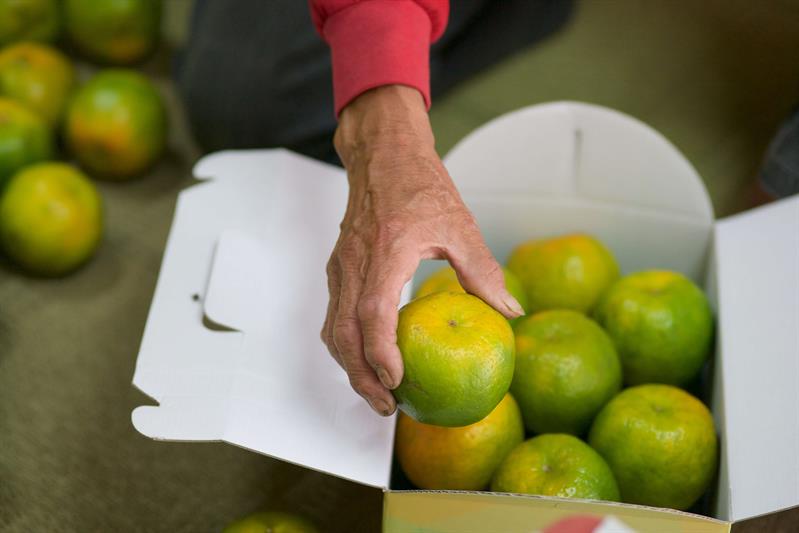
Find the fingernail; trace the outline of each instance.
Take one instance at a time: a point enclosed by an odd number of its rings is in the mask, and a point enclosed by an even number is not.
[[[374,398],[369,400],[370,405],[372,409],[382,416],[389,416],[393,411],[387,402],[378,398]]]
[[[395,384],[393,379],[386,370],[382,367],[378,366],[376,369],[376,372],[379,379],[384,386],[389,389],[394,389],[396,385]]]
[[[515,315],[514,318],[521,316],[525,314],[524,310],[518,302],[511,294],[506,292],[503,301],[509,311]]]

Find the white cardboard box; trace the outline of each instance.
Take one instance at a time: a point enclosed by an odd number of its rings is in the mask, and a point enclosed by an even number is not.
[[[579,103],[551,103],[512,112],[479,128],[452,150],[445,162],[495,255],[502,262],[515,244],[533,237],[583,230],[599,237],[615,252],[624,272],[656,267],[679,270],[705,286],[718,312],[718,330],[711,405],[721,436],[721,463],[714,518],[623,504],[501,494],[389,490],[395,420],[376,417],[350,386],[317,337],[328,301],[323,267],[336,240],[348,193],[344,171],[282,150],[222,152],[206,156],[195,166],[195,176],[205,182],[181,192],[132,382],[159,404],[135,408],[131,418],[138,431],[154,439],[186,441],[222,440],[267,455],[385,490],[384,532],[529,531],[577,514],[613,515],[611,523],[642,531],[741,531],[758,522],[748,519],[799,505],[799,196],[716,222],[707,193],[692,165],[654,129],[615,111]],[[415,279],[421,279],[437,265],[422,264]]]

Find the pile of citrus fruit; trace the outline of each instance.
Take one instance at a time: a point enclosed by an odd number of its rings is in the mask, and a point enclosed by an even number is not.
[[[165,108],[158,90],[143,73],[115,66],[136,64],[150,55],[158,43],[161,8],[160,0],[0,0],[0,249],[6,257],[27,273],[55,277],[72,271],[92,257],[101,242],[103,230],[103,209],[100,195],[90,177],[120,180],[140,175],[156,162],[166,146],[167,122]],[[86,80],[78,80],[73,62],[56,45],[104,66]]]
[[[451,267],[438,271],[421,284],[414,299],[400,310],[397,338],[405,367],[404,380],[394,392],[400,408],[395,448],[398,461],[409,481],[423,489],[480,490],[617,501],[684,510],[692,507],[709,488],[718,467],[718,440],[709,408],[683,388],[695,385],[712,349],[714,330],[713,314],[704,293],[683,274],[662,270],[636,272],[622,277],[612,252],[595,238],[580,233],[524,242],[511,253],[504,271],[507,287],[528,314],[509,321],[477,297],[465,293]]]

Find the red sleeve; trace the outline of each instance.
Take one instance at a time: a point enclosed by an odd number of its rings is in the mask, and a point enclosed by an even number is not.
[[[352,100],[365,91],[382,85],[399,84],[417,88],[430,108],[429,56],[430,45],[440,37],[446,27],[449,10],[449,0],[309,0],[313,20],[317,30],[331,48],[336,116]]]

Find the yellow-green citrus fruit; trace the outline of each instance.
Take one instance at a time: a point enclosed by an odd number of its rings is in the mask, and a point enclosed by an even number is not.
[[[518,405],[509,393],[504,398],[490,414],[479,422],[463,427],[446,427],[423,424],[400,412],[398,420],[395,449],[401,466],[408,478],[419,488],[435,490],[481,490],[487,487],[495,470],[507,454],[524,439],[524,428]]]
[[[713,420],[709,411],[702,402],[681,389],[669,385],[649,384],[626,389],[609,402],[598,415],[590,431],[589,442],[606,460],[615,474],[623,502],[685,510],[692,506],[707,489],[714,477],[718,461],[718,445]]]
[[[613,285],[603,296],[595,311],[595,318],[607,331],[616,345],[623,365],[625,382],[629,384],[660,383],[684,385],[698,374],[711,351],[714,331],[712,311],[704,294],[694,283],[680,273],[668,271],[646,271],[628,275]]]
[[[223,533],[318,533],[318,529],[309,521],[303,517],[291,513],[272,511],[265,511],[251,514],[228,525],[223,531]]]
[[[65,30],[71,42],[86,56],[99,62],[111,65],[128,65],[140,61],[148,56],[158,44],[162,6],[160,0],[64,0],[63,8]]]
[[[15,174],[9,181],[0,202],[0,243],[4,252],[23,269],[31,273],[50,276],[61,275],[73,270],[91,257],[99,244],[102,232],[102,208],[100,195],[90,180],[78,170],[68,164],[51,162],[32,165]]]
[[[599,454],[578,438],[568,434],[544,434],[525,441],[509,453],[496,472],[491,484],[491,491],[540,495],[567,498],[576,498],[618,501],[619,491],[611,469]]]
[[[43,117],[52,128],[57,125],[64,111],[66,103],[75,82],[74,70],[70,62],[61,52],[47,45],[30,42],[23,42],[8,46],[0,51],[0,95],[16,100]]]
[[[416,291],[415,297],[418,298],[437,292],[465,292],[458,279],[455,270],[451,267],[445,267],[432,274],[422,282]],[[527,310],[527,296],[521,283],[515,275],[506,268],[503,267],[503,272],[506,288],[511,295],[519,302],[523,309]]]
[[[503,316],[477,297],[464,293],[439,292],[409,302],[399,312],[397,342],[404,362],[404,374],[401,384],[393,391],[400,409],[417,421],[428,424],[452,427],[469,425],[482,420],[496,407],[508,391],[513,374],[515,348],[513,331]]]
[[[18,41],[28,41],[51,42],[57,37],[60,27],[60,15],[57,0],[0,0],[0,47]]]
[[[587,235],[575,234],[540,240],[529,241],[518,246],[510,255],[507,266],[519,279],[527,292],[529,308],[528,313],[551,309],[571,309],[586,313],[592,309],[605,289],[619,277],[619,267],[611,252],[598,240]]]
[[[587,431],[595,415],[621,388],[622,378],[621,367],[618,356],[610,338],[594,321],[575,311],[567,310],[552,310],[526,316],[515,325],[516,351],[516,366],[511,390],[520,405],[527,429],[535,433],[566,433],[581,435]]]
[[[53,155],[53,144],[52,135],[43,118],[39,116],[19,103],[7,98],[0,97],[0,187],[14,173],[27,165],[48,159]]]
[[[150,167],[162,153],[166,145],[167,122],[165,108],[158,92],[145,76],[133,71],[117,69],[111,69],[99,73],[78,90],[68,107],[65,123],[65,133],[68,146],[81,165],[93,174],[112,179],[122,179],[139,175]]]

